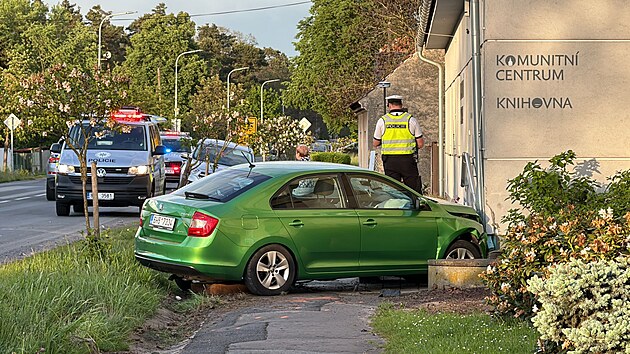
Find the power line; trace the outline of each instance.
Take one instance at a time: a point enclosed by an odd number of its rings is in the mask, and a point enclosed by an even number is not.
[[[268,6],[255,8],[243,9],[209,13],[201,14],[194,14],[188,16],[192,17],[210,16],[219,15],[232,14],[237,13],[252,12],[272,9],[281,8],[311,3],[311,0],[307,1],[303,1],[292,3],[277,5]]]

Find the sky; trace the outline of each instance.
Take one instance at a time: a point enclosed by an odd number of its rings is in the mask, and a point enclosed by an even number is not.
[[[206,16],[192,17],[198,26],[210,23],[252,36],[256,39],[259,47],[271,47],[280,51],[291,57],[297,55],[293,45],[297,31],[297,25],[299,21],[308,16],[311,3],[304,3],[299,5],[256,11]],[[165,0],[70,0],[70,3],[76,4],[84,15],[95,5],[101,5],[102,10],[117,13],[137,10],[137,14],[121,16],[112,18],[112,23],[121,26],[127,26],[133,19],[150,12],[161,2],[166,4],[168,13],[186,12],[192,15],[250,9],[298,3],[305,0],[190,0],[183,1]],[[49,0],[45,2],[50,6],[61,2],[56,0]]]

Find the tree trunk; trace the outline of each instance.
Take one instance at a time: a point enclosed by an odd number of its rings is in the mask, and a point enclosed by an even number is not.
[[[91,171],[92,193],[93,214],[94,226],[94,238],[97,242],[100,238],[99,212],[98,199],[98,194],[97,177],[96,173],[97,165],[96,161],[91,161]],[[85,203],[87,204],[87,200]]]
[[[80,167],[82,186],[83,197],[84,207],[84,214],[86,226],[86,231],[89,235],[90,231],[90,223],[88,210],[87,205],[87,173],[86,158],[80,158]]]

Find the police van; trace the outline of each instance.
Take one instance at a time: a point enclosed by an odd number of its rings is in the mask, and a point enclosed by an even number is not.
[[[138,108],[126,108],[112,114],[112,118],[121,124],[122,129],[111,129],[105,126],[98,125],[91,129],[91,136],[88,141],[87,157],[88,173],[87,198],[90,205],[93,198],[91,188],[90,166],[93,160],[97,163],[98,205],[105,207],[118,207],[137,206],[141,208],[146,199],[158,195],[164,194],[166,189],[166,176],[163,156],[167,149],[162,145],[157,123],[151,120],[151,116],[143,113]],[[60,144],[53,144],[51,151],[60,153],[59,162],[55,185],[56,212],[58,216],[69,216],[71,205],[75,213],[83,213],[83,195],[79,160],[75,153],[67,144],[68,140],[75,142],[75,146],[82,146],[84,141],[83,131],[79,125],[75,125],[70,128],[66,141]],[[83,121],[84,128],[89,125],[90,121]]]

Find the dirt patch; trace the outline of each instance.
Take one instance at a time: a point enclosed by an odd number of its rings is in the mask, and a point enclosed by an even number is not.
[[[486,288],[470,288],[466,289],[456,289],[434,290],[422,289],[416,292],[405,294],[389,300],[393,303],[397,303],[408,309],[423,309],[431,313],[449,313],[466,314],[482,312],[489,312],[492,308],[486,304],[484,298],[490,295],[490,291]]]

